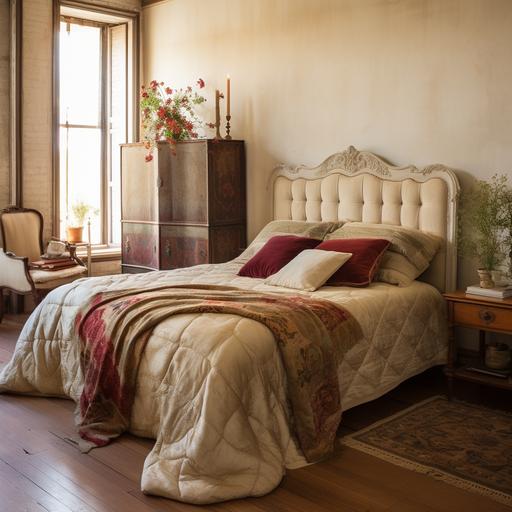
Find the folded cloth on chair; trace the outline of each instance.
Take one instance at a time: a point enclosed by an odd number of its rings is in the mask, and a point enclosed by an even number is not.
[[[128,428],[138,368],[146,342],[158,323],[173,315],[191,313],[207,313],[234,314],[259,321],[271,330],[277,342],[286,374],[295,432],[305,456],[310,463],[319,460],[332,452],[336,432],[341,418],[341,408],[337,372],[337,363],[345,352],[362,338],[361,327],[348,311],[333,302],[301,296],[285,296],[278,294],[260,293],[227,287],[187,285],[102,293],[94,297],[83,315],[78,315],[76,321],[81,343],[83,372],[85,381],[77,412],[78,425],[84,451],[107,443]],[[163,424],[158,435],[157,446],[160,442],[161,434],[167,427]]]

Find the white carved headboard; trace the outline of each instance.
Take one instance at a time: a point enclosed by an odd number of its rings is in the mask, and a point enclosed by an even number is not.
[[[283,165],[276,168],[272,176],[273,206],[273,218],[315,221],[357,221],[405,226],[436,234],[445,240],[445,244],[421,279],[434,285],[441,291],[455,290],[456,284],[456,240],[457,204],[459,185],[455,172],[445,166],[437,164],[420,169],[412,165],[401,167],[391,165],[373,153],[358,150],[351,146],[346,150],[332,155],[317,167],[309,168],[304,166],[290,167]]]

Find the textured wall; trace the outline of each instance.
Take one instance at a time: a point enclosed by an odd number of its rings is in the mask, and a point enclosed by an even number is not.
[[[0,0],[0,209],[8,205],[9,201],[9,180],[10,158],[10,56],[9,23],[9,0]]]
[[[46,0],[28,0],[23,3],[23,43],[22,80],[23,86],[22,121],[22,176],[23,206],[38,209],[43,214],[45,225],[44,237],[49,237],[51,233],[52,191],[52,12],[51,3]]]
[[[512,173],[512,2],[507,0],[211,0],[173,0],[144,8],[144,76],[146,81],[155,78],[183,85],[200,76],[207,81],[209,96],[209,116],[213,117],[213,92],[216,86],[224,88],[225,73],[232,75],[232,123],[234,136],[247,140],[249,202],[248,206],[249,234],[251,239],[269,218],[270,211],[265,187],[272,168],[277,162],[317,164],[330,154],[351,145],[376,152],[395,163],[423,165],[440,162],[461,170],[458,174],[464,186],[472,176],[487,178],[497,171]],[[476,281],[475,266],[466,263],[461,282]]]

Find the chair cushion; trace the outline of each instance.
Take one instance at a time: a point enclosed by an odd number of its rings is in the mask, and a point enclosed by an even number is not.
[[[30,273],[32,279],[37,288],[41,288],[54,287],[52,286],[48,286],[50,283],[56,286],[69,282],[87,272],[86,267],[77,265],[75,266],[55,271],[35,270],[31,270]]]

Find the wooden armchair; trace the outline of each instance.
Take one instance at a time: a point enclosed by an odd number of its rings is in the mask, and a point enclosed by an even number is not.
[[[30,263],[41,259],[44,252],[42,235],[43,231],[43,219],[41,213],[36,210],[16,207],[10,207],[0,211],[0,228],[4,247],[0,249],[0,322],[3,320],[3,289],[22,295],[32,294],[36,305],[52,289],[84,276],[87,270],[84,264],[76,255],[76,247],[66,242],[66,249],[72,259],[76,262],[75,266],[54,271],[34,270],[30,268]]]

